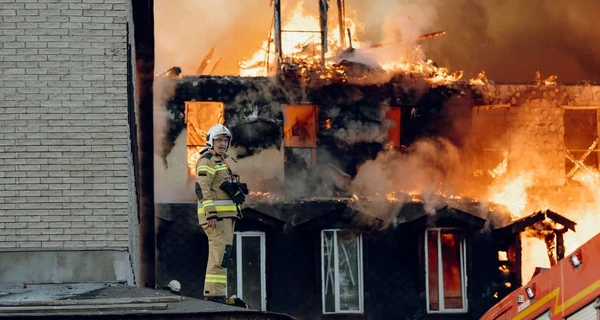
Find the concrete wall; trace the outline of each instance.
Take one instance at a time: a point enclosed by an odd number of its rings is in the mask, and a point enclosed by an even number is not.
[[[0,282],[56,283],[69,282],[98,282],[109,281],[133,283],[133,276],[128,253],[126,249],[118,250],[89,250],[56,250],[40,251],[36,250],[24,251],[12,251],[0,252]]]
[[[0,11],[0,247],[20,252],[25,248],[59,248],[64,249],[112,247],[127,248],[129,243],[128,224],[130,214],[135,215],[135,200],[132,185],[132,166],[127,116],[127,32],[128,2],[124,0],[81,0],[77,1],[25,0],[2,0]],[[9,257],[2,256],[2,263]]]

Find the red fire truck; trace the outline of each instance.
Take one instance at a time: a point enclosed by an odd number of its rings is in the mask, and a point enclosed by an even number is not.
[[[518,288],[495,305],[482,316],[481,320],[507,320],[511,319],[524,320],[556,320],[560,319],[573,320],[600,320],[600,233],[599,233],[568,256],[558,262],[550,268],[537,274],[526,284]]]

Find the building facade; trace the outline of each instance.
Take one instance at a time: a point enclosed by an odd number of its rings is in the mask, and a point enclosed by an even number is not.
[[[246,217],[237,224],[235,254],[228,279],[230,292],[239,294],[255,308],[287,313],[303,319],[349,318],[478,319],[489,307],[527,280],[530,275],[523,264],[528,261],[527,240],[542,242],[533,233],[538,229],[554,260],[564,257],[564,233],[576,230],[577,217],[572,210],[591,210],[596,204],[588,188],[572,180],[571,170],[597,170],[597,152],[593,143],[597,136],[598,87],[527,85],[480,85],[452,84],[432,87],[414,96],[398,88],[398,79],[376,86],[332,83],[314,87],[298,85],[292,81],[279,83],[263,78],[207,77],[185,77],[177,81],[172,98],[165,104],[172,122],[166,141],[167,176],[185,186],[173,201],[162,201],[157,212],[163,222],[158,234],[158,282],[181,279],[185,294],[194,295],[201,293],[206,239],[197,224],[193,194],[186,199],[186,189],[192,190],[188,176],[189,159],[200,145],[207,115],[216,115],[212,121],[223,119],[233,132],[235,150],[242,150],[237,166],[242,172],[244,165],[254,164],[241,176],[256,192],[243,210]],[[554,198],[553,206],[560,214],[530,211],[520,219],[501,210],[490,210],[483,202],[443,195],[439,197],[392,199],[389,205],[376,208],[375,217],[369,201],[347,192],[345,179],[358,179],[357,167],[384,150],[384,145],[398,150],[399,154],[411,154],[410,144],[430,136],[442,136],[461,147],[461,159],[473,173],[473,183],[483,185],[508,172],[529,172],[535,168],[533,182],[523,191]],[[363,141],[356,136],[353,143],[339,144],[340,131],[346,132],[353,120],[380,125],[381,140]],[[335,175],[338,179],[329,180],[327,172],[332,163],[348,175]],[[252,175],[266,167],[270,171],[282,171],[279,177]],[[591,157],[578,162],[589,148]],[[246,158],[259,157],[258,162],[244,162]],[[440,151],[437,155],[446,161],[448,156]],[[395,121],[395,126],[385,126],[387,120]],[[520,195],[512,193],[511,200],[517,201]],[[399,177],[396,183],[403,184],[406,177]],[[262,152],[269,152],[269,157],[260,157]]]

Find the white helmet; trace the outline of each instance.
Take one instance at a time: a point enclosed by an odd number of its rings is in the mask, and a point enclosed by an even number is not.
[[[232,137],[231,132],[224,126],[220,124],[216,124],[208,130],[207,136],[206,139],[206,146],[209,148],[213,148],[214,146],[213,140],[219,136],[225,136],[229,138],[229,140],[226,151],[227,151],[231,143]]]
[[[180,292],[181,288],[181,285],[179,281],[175,280],[171,280],[168,285],[171,291],[176,292]]]

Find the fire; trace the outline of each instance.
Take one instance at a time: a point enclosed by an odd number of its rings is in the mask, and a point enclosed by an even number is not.
[[[507,170],[508,164],[508,151],[503,151],[503,156],[504,158],[502,162],[496,167],[494,169],[488,170],[488,174],[493,178],[497,178],[505,174]]]
[[[597,226],[600,222],[600,173],[595,169],[584,170],[580,170],[572,176],[572,181],[580,184],[581,188],[575,189],[567,187],[557,193],[553,193],[549,191],[536,193],[532,190],[535,189],[534,177],[537,172],[527,171],[511,177],[500,177],[490,189],[489,200],[506,207],[515,219],[531,214],[536,210],[550,208],[570,219],[574,220],[577,224],[577,232],[569,232],[564,236],[566,255],[598,233]],[[536,267],[550,268],[550,262],[544,241],[538,238],[523,233],[521,239],[524,255],[522,269],[523,280],[527,281],[533,274]]]
[[[396,197],[395,193],[389,193],[385,195],[387,196],[385,197],[389,200],[387,201],[398,201],[400,200]]]
[[[223,123],[224,109],[224,104],[220,102],[187,101],[185,104],[185,113],[187,136],[187,160],[189,173],[192,178],[196,175],[195,169],[196,163],[200,156],[199,152],[206,146],[206,138],[208,130],[214,125],[218,123]]]
[[[514,217],[524,216],[528,201],[527,189],[533,185],[533,175],[529,172],[524,172],[511,179],[508,179],[498,184],[491,187],[489,199],[493,203],[505,206]]]
[[[196,166],[196,164],[201,155],[200,154],[200,150],[197,148],[187,148],[187,159],[188,169],[191,176],[195,176],[196,174],[195,170]]]
[[[360,56],[359,60],[373,68],[389,74],[400,72],[411,74],[419,74],[433,84],[461,81],[463,75],[462,71],[451,72],[446,68],[436,66],[433,61],[424,59],[424,54],[418,42],[424,40],[445,35],[445,30],[423,35],[417,39],[413,39],[411,43],[396,43],[367,46],[356,38],[356,30],[363,27],[347,16],[344,20],[344,26],[349,32],[341,35],[336,21],[333,25],[330,18],[327,35],[327,44],[325,70],[321,70],[321,55],[322,49],[319,18],[306,13],[303,8],[304,4],[301,0],[294,8],[290,18],[282,23],[281,40],[283,62],[293,66],[296,72],[306,77],[306,73],[315,73],[321,79],[328,79],[338,77],[344,80],[344,71],[335,61],[344,60],[348,57],[355,55]],[[276,49],[273,39],[267,39],[262,45],[251,57],[239,63],[240,68],[239,75],[247,77],[268,76],[273,75],[276,58]],[[488,84],[483,71],[477,79],[469,80],[474,84]],[[345,42],[341,37],[351,37],[349,47],[341,47]]]
[[[320,59],[321,45],[320,28],[319,19],[306,13],[304,9],[304,2],[300,0],[294,8],[290,18],[282,24],[282,55],[286,57],[305,60],[317,64]],[[269,67],[274,65],[275,59],[275,46],[273,41],[268,40],[263,42],[262,47],[248,59],[239,63],[240,67],[240,76],[255,77],[273,75]],[[327,37],[330,50],[333,48],[339,49],[341,42],[340,35],[337,27],[329,27]],[[354,35],[358,25],[351,18],[345,18],[345,28],[350,29],[350,34]],[[360,45],[357,39],[352,39],[353,46]],[[332,56],[330,51],[328,57]]]

